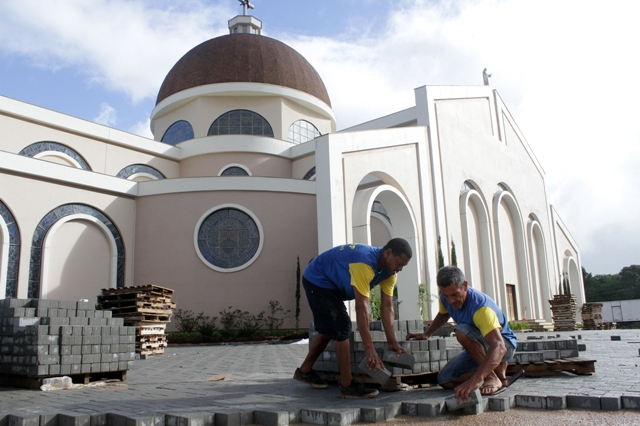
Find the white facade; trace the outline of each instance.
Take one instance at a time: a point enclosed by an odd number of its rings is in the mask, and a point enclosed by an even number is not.
[[[399,317],[407,319],[419,318],[418,284],[426,284],[431,294],[436,294],[438,237],[448,265],[454,243],[458,265],[465,271],[470,285],[491,295],[511,319],[552,319],[548,301],[557,293],[563,276],[567,276],[580,305],[585,301],[578,247],[547,198],[544,171],[497,92],[489,86],[425,86],[415,89],[415,106],[336,133],[335,118],[329,104],[314,96],[288,87],[252,82],[208,84],[183,90],[160,101],[150,116],[154,141],[0,96],[0,281],[0,291],[5,296],[93,300],[101,288],[153,284],[174,289],[178,307],[215,316],[228,306],[256,313],[267,308],[269,300],[278,300],[285,309],[294,310],[296,260],[303,267],[318,253],[341,243],[354,242],[382,245],[391,237],[403,237],[411,243],[415,256],[398,276]],[[253,111],[269,123],[274,136],[239,134],[207,135],[213,120],[232,110]],[[205,232],[209,217],[219,211],[239,212],[251,230],[228,227],[221,218],[213,224],[220,246]],[[221,264],[207,255],[238,251],[245,231],[256,238],[239,264]],[[194,138],[172,145],[160,141],[169,127],[182,119],[192,126]],[[287,134],[297,119],[313,125],[321,136],[302,143],[289,142]],[[303,295],[301,324],[311,319]],[[230,166],[245,176],[223,176]],[[435,297],[429,305],[430,318],[438,311]]]

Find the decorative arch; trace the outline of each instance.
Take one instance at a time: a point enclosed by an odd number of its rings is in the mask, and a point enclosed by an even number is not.
[[[529,245],[530,281],[533,287],[534,293],[535,311],[538,316],[533,318],[551,318],[552,315],[549,303],[545,303],[552,298],[553,293],[550,288],[550,282],[548,273],[548,269],[546,247],[544,233],[537,217],[531,213],[527,225],[527,238]]]
[[[235,164],[229,164],[223,167],[218,174],[218,176],[251,176],[250,170],[243,165],[234,163]]]
[[[500,210],[502,203],[506,206],[507,213],[513,224],[512,230],[514,239],[515,263],[517,279],[516,288],[519,295],[516,299],[517,312],[520,317],[530,316],[533,311],[533,298],[528,273],[528,263],[526,251],[525,230],[521,218],[520,210],[514,196],[507,190],[505,185],[500,184],[494,195],[493,202],[493,209],[494,225],[496,248],[496,257],[498,265],[498,289],[502,300],[505,301],[502,308],[506,308],[507,302],[504,255],[505,255],[501,237]]]
[[[572,294],[576,294],[579,298],[580,292],[574,289],[579,288],[580,284],[580,270],[576,261],[572,253],[568,250],[565,251],[565,256],[563,260],[563,272],[569,280],[570,290]],[[562,284],[562,276],[560,282]]]
[[[17,288],[19,264],[20,252],[20,231],[15,219],[11,211],[1,199],[0,202],[0,295],[7,297],[17,297]]]
[[[166,178],[161,172],[154,168],[150,166],[142,164],[133,164],[126,167],[119,171],[116,177],[129,180],[134,180],[139,177],[145,177],[151,180],[161,180]]]
[[[483,197],[477,190],[473,189],[473,185],[467,184],[461,193],[459,203],[465,271],[467,279],[472,286],[484,292],[500,304],[500,293],[496,291],[493,266],[493,251],[491,241],[491,226],[488,211]]]
[[[167,143],[174,146],[181,142],[195,138],[194,137],[194,133],[192,125],[188,121],[184,120],[180,120],[173,123],[165,132],[161,140],[161,142]]]
[[[105,214],[91,206],[83,204],[64,204],[52,210],[44,216],[35,229],[31,246],[31,257],[29,274],[28,293],[28,298],[39,298],[41,290],[43,273],[46,269],[46,253],[48,249],[49,236],[53,234],[62,224],[74,220],[85,220],[98,225],[108,238],[112,251],[112,283],[117,287],[124,287],[125,251],[124,245],[119,231],[115,225]]]
[[[398,300],[403,301],[398,307],[398,316],[405,319],[414,318],[420,318],[420,311],[417,303],[418,297],[418,287],[420,283],[419,266],[421,264],[416,220],[407,200],[399,190],[390,185],[384,184],[377,186],[359,190],[355,194],[352,206],[352,241],[356,243],[371,244],[371,219],[374,203],[377,201],[384,205],[390,227],[391,238],[401,237],[408,241],[412,248],[414,257],[398,276]]]
[[[91,169],[88,163],[81,155],[71,148],[65,145],[56,142],[48,141],[43,141],[34,143],[22,149],[18,154],[28,157],[39,158],[49,155],[56,156],[63,158],[64,160],[77,168],[90,171]]]
[[[208,131],[208,136],[237,134],[275,137],[271,126],[267,120],[259,114],[249,110],[238,109],[230,111],[224,113],[214,120]]]

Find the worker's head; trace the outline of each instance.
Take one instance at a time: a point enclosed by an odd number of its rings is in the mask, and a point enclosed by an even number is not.
[[[436,281],[441,292],[446,298],[449,303],[456,309],[461,309],[466,299],[468,291],[467,287],[468,285],[463,272],[458,268],[454,266],[447,266],[440,269],[438,272]]]
[[[393,238],[383,247],[379,262],[379,268],[387,270],[391,275],[401,271],[408,263],[412,256],[412,249],[408,242],[401,238]]]

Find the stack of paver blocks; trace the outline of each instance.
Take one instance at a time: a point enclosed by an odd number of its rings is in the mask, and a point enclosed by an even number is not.
[[[122,318],[112,318],[109,311],[95,310],[90,302],[80,301],[64,301],[41,299],[17,299],[9,298],[0,300],[0,374],[24,376],[60,376],[89,373],[122,371],[130,369],[135,358],[135,327],[124,327]]]
[[[447,348],[445,338],[431,338],[427,340],[417,340],[405,341],[408,332],[424,332],[424,322],[420,320],[396,320],[393,325],[396,338],[402,347],[413,356],[414,362],[412,369],[400,368],[385,363],[386,368],[395,376],[427,373],[440,371],[449,359],[461,352],[462,348]],[[360,334],[357,330],[357,325],[354,321],[352,325],[352,331],[349,337],[350,343],[350,350],[351,370],[357,373],[359,364],[365,356],[364,347]],[[333,340],[313,366],[314,370],[321,372],[335,373],[339,371],[336,353]],[[381,321],[371,321],[370,326],[370,331],[374,346],[381,357],[389,348]],[[317,333],[312,322],[310,325],[309,340],[310,345]]]
[[[576,296],[571,294],[572,295],[554,295],[553,299],[549,300],[550,306],[551,304],[552,317],[554,324],[554,331],[572,331],[576,330],[576,322],[577,300]]]
[[[579,356],[578,343],[576,339],[564,339],[550,338],[546,339],[529,337],[527,341],[518,341],[516,351],[512,363],[520,364],[523,363],[543,362],[546,360],[552,360],[566,358],[574,358]]]
[[[599,330],[603,328],[602,310],[603,304],[601,303],[583,303],[581,310],[581,314],[584,330]]]

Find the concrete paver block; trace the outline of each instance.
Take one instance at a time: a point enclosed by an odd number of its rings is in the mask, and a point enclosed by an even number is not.
[[[360,422],[360,409],[354,408],[348,409],[346,408],[341,410],[333,412],[328,412],[327,419],[327,426],[344,426],[354,424]]]
[[[547,409],[547,397],[543,396],[533,395],[516,395],[515,400],[517,407],[532,408],[536,408]]]
[[[469,398],[466,402],[461,399],[459,400],[456,399],[455,395],[450,396],[445,399],[445,403],[448,411],[455,411],[467,407],[471,407],[477,404],[482,403],[483,398],[479,389],[476,389],[469,394]]]
[[[253,412],[253,423],[266,426],[285,426],[293,423],[297,423],[296,419],[298,416],[298,412],[286,411],[271,411],[257,410]]]
[[[95,414],[91,414],[91,426],[107,426],[108,424],[108,417],[107,413],[93,413]]]
[[[364,423],[377,423],[385,421],[385,411],[384,407],[367,407],[365,408],[361,408],[360,413],[360,421]]]
[[[547,396],[546,401],[547,405],[547,409],[554,410],[559,410],[566,409],[567,407],[566,397],[564,396]]]
[[[300,421],[304,423],[319,424],[323,425],[327,424],[328,414],[327,412],[318,410],[302,409],[300,411]]]
[[[417,415],[421,417],[435,417],[440,415],[445,412],[445,405],[442,401],[435,403],[417,403]]]
[[[621,397],[605,396],[601,396],[600,399],[600,404],[601,410],[606,411],[617,411],[621,410],[622,406]]]
[[[621,398],[622,402],[622,407],[625,409],[640,409],[640,396],[623,395]]]
[[[402,402],[402,414],[410,416],[416,416],[418,415],[418,411],[417,406],[420,402],[412,401],[404,401],[406,402]]]
[[[601,410],[600,398],[595,396],[575,395],[567,395],[566,399],[568,408],[579,408],[595,410]]]
[[[381,385],[385,384],[392,374],[389,370],[385,369],[371,370],[367,367],[368,358],[364,357],[358,366],[358,371],[362,372],[362,373],[366,374],[376,381]]]
[[[19,414],[9,414],[6,419],[7,426],[39,426],[40,422],[40,415],[32,413],[23,413]]]
[[[195,412],[185,412],[183,413],[165,413],[165,426],[215,426],[215,413]]]
[[[164,426],[165,415],[151,412],[142,412],[140,413],[107,413],[107,422],[109,426]]]
[[[506,396],[495,396],[488,398],[488,410],[493,411],[497,411],[502,412],[510,410],[515,402],[514,398]]]
[[[387,404],[384,406],[385,412],[385,419],[388,420],[394,418],[402,413],[402,406],[403,406],[402,402],[395,402],[393,403]]]
[[[58,426],[90,426],[91,418],[89,414],[79,413],[64,412],[58,414]]]

